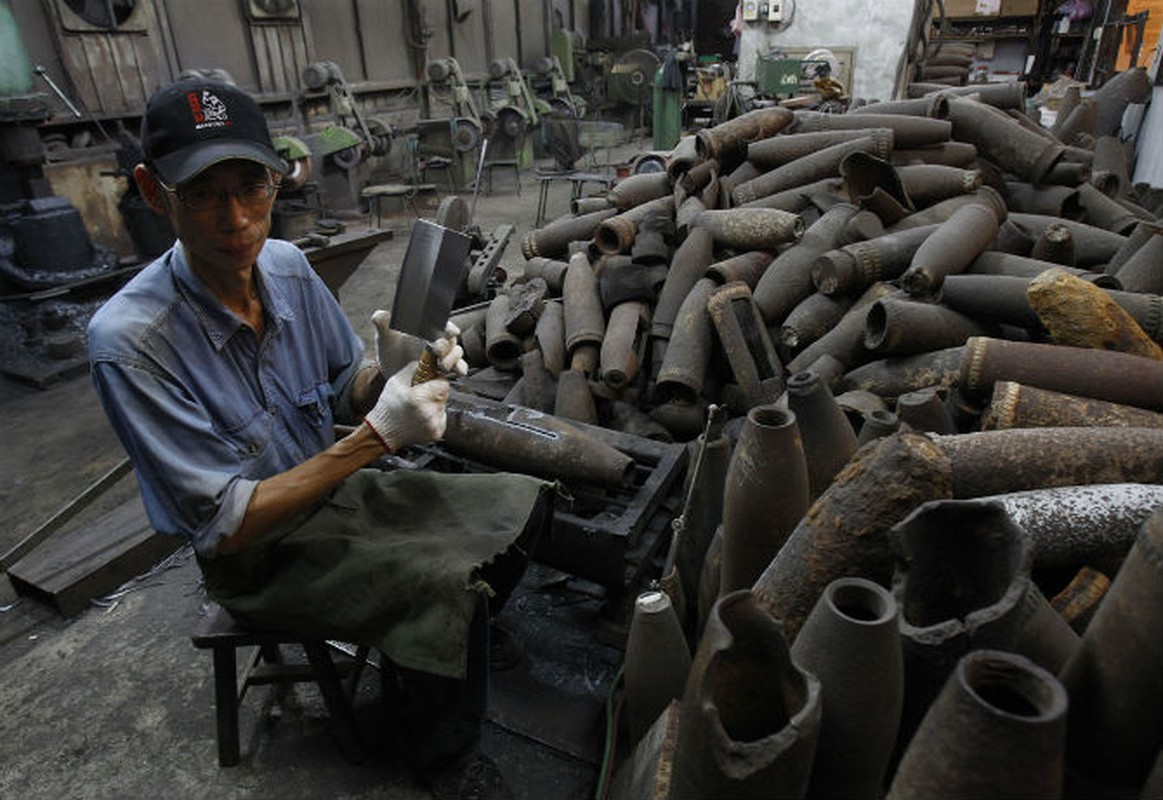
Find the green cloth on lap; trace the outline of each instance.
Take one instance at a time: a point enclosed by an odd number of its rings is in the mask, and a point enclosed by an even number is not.
[[[400,666],[462,679],[466,670],[466,646],[469,624],[480,593],[491,591],[476,575],[476,570],[507,549],[522,532],[540,493],[553,484],[520,474],[447,474],[424,471],[382,471],[365,469],[348,478],[323,505],[299,524],[235,555],[200,560],[209,594],[228,610],[254,622],[375,647]]]

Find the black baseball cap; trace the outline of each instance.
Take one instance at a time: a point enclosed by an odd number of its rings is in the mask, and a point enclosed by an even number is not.
[[[249,95],[232,85],[198,78],[177,81],[155,92],[148,102],[142,122],[141,138],[144,157],[165,182],[174,185],[182,184],[214,164],[231,159],[244,159],[257,162],[281,173],[286,172],[286,164],[275,151],[265,117],[260,107]]]

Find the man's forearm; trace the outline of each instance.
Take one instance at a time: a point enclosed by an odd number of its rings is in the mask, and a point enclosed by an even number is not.
[[[262,538],[266,533],[292,520],[315,506],[348,477],[384,453],[384,447],[372,431],[365,425],[359,425],[353,432],[325,450],[287,471],[261,481],[254,491],[241,524],[235,532],[220,541],[217,552],[224,555],[236,552],[243,547]]]
[[[357,419],[362,418],[372,408],[383,389],[386,380],[377,365],[373,363],[364,366],[355,376],[352,383],[350,405]]]

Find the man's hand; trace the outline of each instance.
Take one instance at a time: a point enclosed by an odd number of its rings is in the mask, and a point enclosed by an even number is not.
[[[418,359],[425,346],[423,339],[390,328],[391,312],[381,309],[374,312],[371,318],[374,328],[374,342],[379,369],[385,378],[393,376],[408,363]]]
[[[446,323],[443,337],[426,344],[423,339],[390,328],[391,314],[385,310],[377,310],[371,315],[375,333],[375,345],[377,360],[381,373],[386,377],[393,376],[408,363],[419,358],[426,346],[435,356],[441,372],[448,375],[467,375],[468,365],[463,359],[463,350],[456,341],[460,331],[451,321]]]
[[[448,381],[440,378],[414,385],[411,380],[418,362],[413,361],[406,365],[388,380],[375,405],[364,420],[387,450],[392,453],[413,444],[422,444],[438,440],[443,436],[446,424],[445,407],[450,388]]]

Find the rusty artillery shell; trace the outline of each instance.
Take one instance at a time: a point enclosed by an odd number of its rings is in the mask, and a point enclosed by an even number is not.
[[[576,369],[563,370],[557,380],[553,415],[564,420],[571,420],[591,425],[598,425],[598,418],[595,401],[586,372]]]
[[[737,185],[760,175],[765,170],[749,159],[746,159],[727,175],[720,177],[720,189],[725,192],[728,198],[731,191]],[[777,139],[780,137],[772,137]]]
[[[1061,139],[1060,133],[1064,125],[1070,114],[1082,99],[1079,85],[1072,85],[1067,87],[1063,93],[1055,119],[1049,130],[1057,138]]]
[[[941,165],[964,168],[970,168],[977,159],[977,148],[967,142],[949,141],[918,148],[905,148],[895,147],[889,159],[896,165]]]
[[[704,388],[704,383],[713,345],[712,324],[706,303],[717,287],[710,278],[702,278],[691,288],[678,311],[656,382],[656,397],[663,403],[673,400],[689,405],[694,405]]]
[[[821,688],[818,678],[794,664],[780,622],[764,609],[744,590],[721,596],[710,609],[686,686],[668,796],[674,800],[695,800],[712,797],[803,797],[808,787],[822,712]]]
[[[633,207],[619,214],[601,220],[594,230],[594,242],[599,251],[605,254],[629,253],[634,242],[639,223],[650,214],[660,212],[674,216],[674,200],[673,195],[668,194]]]
[[[571,255],[563,286],[564,338],[567,353],[571,354],[582,345],[600,346],[605,330],[605,320],[597,277],[584,251]]]
[[[941,303],[972,318],[1008,324],[1032,332],[1041,334],[1045,329],[1030,304],[1027,291],[1031,278],[1026,277],[990,274],[962,274],[948,276],[942,285]]]
[[[718,336],[719,341],[743,398],[743,406],[748,409],[761,404],[773,402],[784,390],[783,368],[759,311],[746,284],[740,281],[727,284],[713,292],[708,299],[707,309]]]
[[[937,228],[937,223],[883,235],[822,253],[814,261],[811,268],[811,278],[814,285],[820,292],[831,295],[856,293],[878,281],[888,281],[899,277],[907,268],[918,248]]]
[[[1113,197],[1125,196],[1130,185],[1127,150],[1124,145],[1116,136],[1099,136],[1096,141],[1094,160],[1091,167],[1090,182],[1106,195]]]
[[[1061,680],[1071,696],[1067,742],[1067,762],[1086,778],[1111,784],[1102,794],[1106,796],[1136,795],[1153,771],[1163,741],[1158,722],[1163,700],[1163,640],[1158,634],[1163,625],[1163,509],[1156,509],[1145,523],[1084,634],[1080,645],[1061,672]]]
[[[975,169],[965,169],[937,164],[916,164],[897,167],[897,171],[905,191],[917,208],[923,208],[949,198],[972,192],[981,186],[982,173]]]
[[[494,467],[561,480],[617,487],[628,486],[633,479],[636,464],[631,457],[575,424],[530,409],[482,402],[475,397],[453,393],[448,402],[446,431],[442,442],[453,452]]]
[[[1103,573],[1088,566],[1081,568],[1069,584],[1056,595],[1050,599],[1051,605],[1075,631],[1081,635],[1097,609],[1110,586],[1110,579]]]
[[[570,203],[570,212],[575,216],[580,216],[600,211],[611,209],[616,209],[610,201],[603,197],[597,197],[591,196],[572,199]]]
[[[1046,271],[1031,281],[1027,291],[1031,305],[1056,344],[1128,353],[1163,361],[1163,348],[1149,337],[1132,317],[1102,289],[1059,268],[1054,268]]]
[[[897,397],[895,413],[902,425],[907,425],[914,431],[926,431],[942,434],[958,433],[957,427],[942,398],[937,387],[930,386],[901,394]]]
[[[909,294],[915,296],[931,296],[938,291],[945,276],[963,271],[993,240],[997,234],[999,221],[993,209],[983,204],[970,204],[960,207],[922,243],[913,256],[908,269],[901,276],[902,285]]]
[[[652,337],[669,340],[675,319],[682,304],[691,289],[704,275],[713,258],[713,239],[710,231],[702,227],[694,227],[676,250],[653,312],[651,328]]]
[[[705,274],[721,284],[737,281],[745,283],[752,291],[756,287],[768,268],[773,263],[774,255],[771,251],[753,250],[718,261],[709,265]]]
[[[835,477],[848,462],[857,449],[856,433],[847,416],[836,401],[826,381],[809,368],[787,378],[788,406],[798,421],[806,461],[810,500],[814,500],[827,490]]]
[[[1128,209],[1123,205],[1104,194],[1091,184],[1082,184],[1077,187],[1080,206],[1083,210],[1082,222],[1125,236],[1129,235],[1143,218]]]
[[[1155,233],[1146,242],[1127,258],[1114,274],[1125,291],[1157,295],[1163,295],[1163,227],[1154,224]]]
[[[1157,234],[1163,233],[1163,227],[1156,223],[1141,220],[1111,256],[1107,262],[1104,271],[1114,276],[1130,257]]]
[[[789,126],[795,117],[788,109],[776,106],[749,111],[720,124],[697,131],[695,145],[697,154],[704,159],[716,159],[727,169],[732,169],[747,157],[747,146],[752,142],[773,136]]]
[[[931,302],[922,302],[898,296],[890,296],[875,301],[868,309],[865,322],[864,347],[879,357],[911,355],[963,345],[972,336],[986,336],[997,333],[995,327],[944,305]]]
[[[863,413],[857,437],[858,448],[875,439],[883,438],[897,432],[901,427],[901,422],[894,412],[884,409],[870,409]]]
[[[857,150],[845,156],[838,167],[851,201],[861,208],[875,213],[887,227],[915,211],[914,203],[905,188],[896,168],[887,161]]]
[[[550,258],[555,258],[567,254],[570,242],[589,240],[600,222],[618,213],[616,209],[610,208],[584,215],[562,217],[542,227],[531,230],[523,238],[521,248],[523,256],[528,259],[540,256]]]
[[[842,179],[836,178],[827,178],[770,195],[758,198],[750,202],[738,205],[739,208],[774,208],[794,213],[798,213],[815,205],[827,207],[836,202],[846,201]]]
[[[799,240],[805,231],[803,219],[798,215],[776,209],[750,209],[735,208],[731,209],[708,209],[697,215],[693,221],[693,227],[707,229],[716,244],[737,250],[770,250],[780,245]]]
[[[740,206],[764,197],[838,175],[839,163],[850,153],[860,151],[866,152],[885,159],[891,151],[893,144],[892,136],[882,131],[873,131],[868,135],[852,140],[832,145],[770,170],[757,177],[737,185],[731,190],[732,205]]]
[[[1046,173],[1063,156],[1064,148],[1026,129],[1006,115],[984,104],[965,97],[951,98],[949,118],[953,126],[953,138],[974,144],[982,155],[1005,170],[1033,183],[1040,183]]]
[[[675,217],[676,240],[679,244],[686,238],[694,219],[700,211],[706,210],[707,206],[700,197],[687,197],[676,210]]]
[[[927,85],[922,82],[910,83],[906,90],[906,97],[928,96],[935,93],[947,97],[969,95],[976,95],[981,102],[998,108],[1009,109],[1024,109],[1026,91],[1024,83],[1018,82],[1003,82],[987,84],[977,84],[955,87],[935,85]]]
[[[506,293],[498,293],[489,304],[485,324],[485,341],[486,357],[491,365],[502,371],[512,371],[516,369],[522,349],[520,339],[509,331],[506,324],[510,310],[510,296]]]
[[[948,198],[912,214],[887,228],[888,233],[893,233],[907,229],[946,222],[959,208],[972,204],[983,205],[992,210],[1000,225],[1007,217],[1008,211],[1004,200],[999,193],[990,187],[983,185],[972,192]]]
[[[885,231],[883,223],[878,216],[870,211],[862,209],[853,214],[845,223],[843,230],[833,246],[841,246],[871,239],[884,235]]]
[[[1153,727],[1163,695],[1163,651],[1155,635],[1163,622],[1159,609],[1163,604],[1163,585],[1159,566],[1163,533],[1163,512],[1156,510],[1146,521],[1083,636],[1081,646],[1062,672],[1062,681],[1072,693],[1072,697],[1068,751],[1074,770],[1093,780],[1107,782],[1106,795],[1136,794],[1156,762],[1161,737]],[[1141,731],[1150,730],[1143,743]],[[1126,698],[1126,702],[1116,702],[1113,698]]]
[[[1098,104],[1100,112],[1095,131],[1096,136],[1114,135],[1118,133],[1126,106],[1133,102],[1142,102],[1151,94],[1151,83],[1144,69],[1134,68],[1116,73],[1092,94],[1092,99]]]
[[[564,330],[564,310],[561,302],[548,302],[538,320],[534,332],[534,337],[546,368],[556,378],[565,367],[566,357]]]
[[[1011,211],[1038,214],[1077,220],[1081,220],[1085,213],[1081,203],[1081,196],[1077,186],[1052,185],[1034,185],[1025,181],[1007,181],[1006,186],[1006,196],[1007,206]]]
[[[1057,129],[1055,134],[1060,141],[1065,144],[1079,144],[1081,135],[1093,137],[1095,133],[1099,114],[1098,104],[1090,98],[1082,98],[1069,112],[1061,125],[1056,125]]]
[[[810,133],[783,134],[754,142],[749,145],[747,160],[757,172],[749,177],[757,177],[761,172],[785,165],[798,159],[834,145],[859,139],[870,135],[868,128],[857,128],[850,130],[818,131]],[[886,138],[892,134],[886,133],[887,129],[881,129],[879,135]],[[733,179],[734,187],[744,182],[744,179]]]
[[[1092,170],[1090,164],[1061,160],[1050,169],[1043,178],[1043,184],[1074,186],[1092,180]]]
[[[606,193],[606,198],[614,207],[623,212],[634,207],[671,194],[673,187],[670,177],[664,172],[635,174],[621,179]]]
[[[545,366],[542,352],[536,347],[523,352],[519,359],[521,375],[520,383],[523,384],[520,398],[513,401],[518,404],[547,413],[553,413],[557,393],[556,378]]]
[[[1115,573],[1131,548],[1142,525],[1163,502],[1163,486],[1137,483],[1099,484],[1064,486],[1012,492],[991,496],[1001,502],[1014,520],[1025,529],[1033,544],[1035,569],[1061,570],[1076,569],[1081,565],[1092,565]]]
[[[792,373],[801,371],[825,354],[832,355],[848,370],[868,360],[869,353],[863,346],[863,336],[868,307],[878,299],[896,291],[890,284],[878,282],[867,288],[836,324],[827,332],[803,349],[785,365],[786,371]]]
[[[1069,228],[1059,224],[1052,224],[1045,229],[1035,242],[1029,257],[1072,268],[1075,264],[1075,252],[1073,238]]]
[[[1065,267],[1049,262],[999,251],[986,251],[976,258],[963,274],[982,276],[1005,276],[1032,279],[1048,269],[1061,269],[1092,282],[1101,287],[1114,289],[1122,286],[1114,276],[1075,267]]]
[[[887,128],[893,131],[891,147],[912,148],[941,143],[952,138],[952,124],[946,120],[903,115],[866,113],[858,114],[830,114],[807,111],[797,111],[793,133],[808,133],[818,131]]]
[[[634,381],[644,360],[649,326],[649,306],[643,302],[628,301],[616,305],[610,313],[600,352],[600,373],[602,381],[613,390],[622,390]]]
[[[1067,692],[1053,673],[1030,659],[1001,647],[993,649],[981,645],[960,657],[936,695],[903,755],[886,795],[887,800],[909,800],[942,795],[965,797],[1062,797],[1068,702]]]
[[[817,256],[835,246],[847,223],[859,212],[852,204],[843,203],[832,207],[807,229],[797,243],[780,253],[762,275],[754,290],[755,301],[766,322],[770,325],[782,321],[793,308],[813,292],[811,270]]]
[[[539,277],[545,280],[547,285],[555,294],[560,295],[563,287],[565,274],[568,268],[568,262],[563,260],[540,257],[532,257],[525,262],[523,275],[527,278]]]
[[[1011,341],[974,336],[967,342],[959,387],[968,399],[982,399],[989,395],[995,381],[1008,380],[1065,393],[1125,404],[1156,411],[1163,410],[1163,363],[1141,356],[1058,345]]]
[[[855,297],[848,295],[829,296],[819,292],[813,292],[806,297],[788,313],[779,327],[777,337],[781,353],[788,359],[827,333],[834,327],[853,305]]]
[[[846,372],[836,385],[836,390],[842,392],[857,390],[869,391],[881,397],[896,397],[902,394],[932,386],[948,389],[957,385],[959,378],[964,347],[953,347],[910,356],[895,357],[867,362]]]
[[[678,180],[684,172],[704,159],[697,154],[695,135],[688,135],[681,138],[666,158],[666,172],[670,176],[672,183]]]
[[[1108,294],[1125,310],[1131,315],[1148,336],[1156,342],[1163,344],[1163,296],[1157,295],[1151,295],[1108,289]]]
[[[856,114],[899,114],[944,119],[948,113],[948,101],[945,95],[937,93],[926,96],[902,100],[876,102],[855,108],[847,113]]]
[[[1163,446],[1163,429],[1107,427],[1054,427],[981,431],[935,438],[934,442],[949,458],[952,465],[954,497],[973,497],[1051,487],[1109,483],[1163,483],[1163,462],[1157,457]]]
[[[876,440],[859,450],[791,533],[786,542],[751,588],[761,604],[784,623],[785,634],[793,641],[822,591],[833,580],[840,577],[862,577],[888,586],[893,574],[894,556],[888,530],[923,501],[951,496],[952,484],[949,459],[926,435],[899,433]]]
[[[981,429],[986,430],[1049,427],[1084,427],[1089,425],[1107,427],[1163,428],[1163,414],[1129,406],[1056,392],[1009,381],[996,381],[990,402],[981,420]]]

